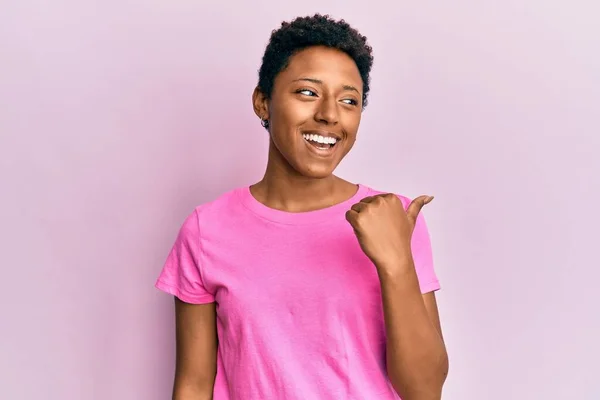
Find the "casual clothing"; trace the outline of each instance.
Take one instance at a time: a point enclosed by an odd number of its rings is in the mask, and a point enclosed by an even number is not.
[[[381,193],[359,184],[357,193],[348,201],[323,209],[309,212],[293,213],[268,208],[253,197],[248,187],[238,188],[196,208],[184,223],[155,286],[189,303],[198,304],[216,302],[219,345],[214,400],[375,400],[398,399],[387,376],[385,365],[386,338],[380,284],[375,267],[362,251],[344,213],[362,198]],[[440,288],[433,266],[430,240],[424,219],[420,214],[413,234],[412,245],[413,256],[422,294]],[[399,195],[406,208],[411,200]]]

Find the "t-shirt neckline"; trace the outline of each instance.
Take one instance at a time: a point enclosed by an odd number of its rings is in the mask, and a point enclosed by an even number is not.
[[[330,221],[333,216],[345,215],[345,213],[353,205],[368,195],[369,191],[368,187],[358,183],[356,192],[353,196],[346,200],[328,207],[316,210],[304,212],[290,212],[271,208],[258,201],[252,194],[250,190],[250,186],[245,186],[237,190],[238,196],[243,205],[251,211],[261,217],[271,221],[293,225],[311,224]]]

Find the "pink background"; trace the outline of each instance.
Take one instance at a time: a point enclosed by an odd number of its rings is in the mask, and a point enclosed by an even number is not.
[[[173,329],[172,300],[152,287],[181,222],[193,206],[234,187],[257,181],[264,170],[267,139],[249,103],[261,56],[270,32],[281,20],[318,11],[347,19],[368,36],[375,50],[371,103],[364,115],[357,146],[337,172],[349,179],[410,196],[428,193],[437,197],[425,210],[433,238],[437,268],[443,287],[438,297],[452,364],[444,400],[599,399],[600,319],[598,241],[600,97],[600,31],[598,2],[566,1],[339,2],[305,1],[294,5],[272,1],[46,1],[18,0],[1,2],[0,21],[0,249],[2,269],[0,367],[0,398],[20,400],[163,400],[169,398],[173,367]]]

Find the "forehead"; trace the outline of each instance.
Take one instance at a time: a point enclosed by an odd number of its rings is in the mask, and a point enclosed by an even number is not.
[[[288,64],[287,68],[280,73],[280,77],[285,81],[289,81],[301,78],[315,78],[321,80],[325,83],[348,85],[352,85],[362,88],[362,79],[355,62],[350,56],[339,50],[320,46],[318,47],[312,47],[302,50],[291,57]]]

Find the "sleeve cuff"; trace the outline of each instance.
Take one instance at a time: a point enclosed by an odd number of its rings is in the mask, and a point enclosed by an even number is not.
[[[440,284],[438,279],[431,281],[424,284],[420,284],[420,289],[422,294],[426,294],[427,293],[437,291],[441,288]]]
[[[213,295],[207,293],[198,295],[196,294],[191,294],[179,288],[175,287],[160,280],[155,283],[156,288],[168,294],[170,294],[180,299],[181,301],[192,304],[207,304],[216,301]]]

